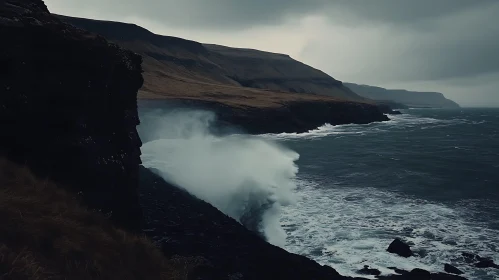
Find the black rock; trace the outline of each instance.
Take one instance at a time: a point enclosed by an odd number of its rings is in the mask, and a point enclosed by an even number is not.
[[[417,280],[431,280],[432,278],[432,277],[431,273],[425,270],[416,268],[417,269],[413,269],[409,274],[405,274],[409,277],[406,279]]]
[[[461,275],[465,273],[463,272],[459,269],[454,266],[449,264],[445,264],[444,267],[444,271],[448,273],[456,274],[457,275]]]
[[[358,270],[358,273],[366,275],[372,275],[377,276],[381,274],[381,273],[382,272],[377,269],[373,269],[368,267],[370,266],[366,265],[362,269]]]
[[[462,253],[462,255],[464,259],[464,261],[468,263],[482,262],[492,261],[492,259],[487,257],[481,257],[481,256],[476,254],[468,253],[464,252],[466,253]]]
[[[489,258],[485,257],[481,257],[480,255],[469,253],[464,252],[463,254],[462,252],[462,258],[463,256],[465,262],[469,264],[474,264],[475,267],[480,268],[494,268],[499,269],[499,265],[495,264],[493,260]]]
[[[411,251],[410,246],[399,239],[397,238],[390,244],[387,250],[388,252],[393,253],[406,258],[412,256],[413,254],[412,249]]]
[[[499,265],[495,264],[493,260],[489,259],[485,259],[481,258],[483,259],[478,262],[479,263],[475,263],[475,267],[480,268],[494,268],[499,269]]]

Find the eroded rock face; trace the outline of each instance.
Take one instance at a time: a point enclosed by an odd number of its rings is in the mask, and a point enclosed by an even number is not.
[[[104,38],[66,24],[51,15],[41,0],[10,0],[0,2],[0,53],[0,122],[2,134],[0,138],[0,154],[20,163],[26,164],[40,175],[48,177],[65,185],[82,195],[88,206],[108,213],[121,226],[140,229],[141,213],[137,197],[138,172],[141,142],[136,130],[139,121],[137,113],[136,95],[143,82],[140,56],[107,42]]]
[[[139,100],[139,104],[142,110],[147,111],[165,107],[174,108],[180,108],[190,110],[202,110],[211,111],[215,113],[217,117],[217,125],[222,126],[228,126],[252,134],[275,133],[304,133],[317,128],[327,123],[332,125],[351,124],[367,124],[373,122],[380,122],[390,120],[387,116],[380,112],[378,106],[371,104],[351,102],[291,102],[280,107],[257,108],[253,107],[232,107],[216,102],[210,102],[198,100],[165,100],[161,101],[149,100]]]

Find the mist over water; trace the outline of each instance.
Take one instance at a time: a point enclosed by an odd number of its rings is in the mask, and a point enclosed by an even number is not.
[[[237,220],[251,230],[262,233],[270,243],[281,246],[285,244],[286,234],[279,223],[282,207],[296,202],[293,191],[295,187],[294,179],[298,171],[295,161],[299,158],[298,154],[272,141],[246,135],[214,135],[209,131],[216,117],[211,113],[203,111],[169,110],[168,112],[158,110],[146,113],[141,120],[147,124],[142,126],[140,132],[142,139],[151,139],[142,146],[142,160],[145,167],[159,170],[161,176],[168,181],[185,189],[192,194],[210,203],[226,214]]]

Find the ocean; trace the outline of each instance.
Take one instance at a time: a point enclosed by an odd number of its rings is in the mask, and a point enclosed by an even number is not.
[[[323,126],[307,133],[297,134],[289,133],[252,136],[242,134],[216,135],[210,131],[216,117],[211,112],[177,110],[141,111],[142,124],[139,128],[140,137],[146,140],[142,148],[144,166],[160,170],[163,177],[213,205],[251,230],[260,231],[270,242],[291,252],[307,256],[322,264],[330,265],[343,275],[359,276],[356,271],[367,265],[380,270],[385,274],[394,273],[388,267],[410,270],[414,268],[421,268],[440,273],[445,263],[453,264],[465,272],[467,278],[483,280],[499,279],[499,269],[476,269],[465,263],[461,256],[461,252],[469,252],[499,260],[499,109],[416,109],[404,110],[402,115],[390,116],[390,121],[365,125]],[[397,237],[411,244],[416,257],[404,258],[386,252],[388,245]]]
[[[499,109],[412,109],[403,111],[404,115],[390,116],[391,121],[366,125],[325,126],[305,134],[288,134],[266,135],[300,154],[295,193],[298,198],[296,203],[285,207],[280,221],[287,234],[285,247],[288,251],[307,256],[323,264],[329,264],[344,275],[358,276],[355,271],[367,264],[389,274],[387,267],[393,266],[403,269],[423,268],[432,271],[442,271],[445,263],[452,263],[465,272],[470,279],[499,279],[499,269],[476,269],[464,263],[460,256],[462,252],[472,252],[499,260]],[[418,257],[402,258],[384,251],[396,236],[410,242]]]

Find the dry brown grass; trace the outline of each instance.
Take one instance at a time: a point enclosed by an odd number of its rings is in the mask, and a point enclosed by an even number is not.
[[[344,102],[349,100],[341,98],[317,94],[300,94],[272,88],[270,84],[264,89],[243,87],[226,77],[225,70],[221,70],[217,64],[200,55],[195,55],[183,49],[176,49],[160,48],[144,42],[125,42],[115,41],[121,46],[139,53],[143,56],[144,84],[138,95],[138,99],[187,99],[219,102],[234,107],[280,107],[288,103],[301,101],[318,102]],[[150,52],[160,55],[164,55],[198,62],[197,66],[191,68],[183,66],[171,61],[158,60],[150,56]],[[327,92],[332,95],[341,96],[345,94],[341,88],[325,87],[311,83],[306,85],[306,87],[317,89],[317,92]],[[215,69],[206,68],[203,63],[211,65]],[[264,75],[259,71],[253,70],[253,74]],[[357,102],[370,102],[369,99]],[[262,70],[267,69],[262,64]],[[300,87],[305,85],[301,82]]]
[[[169,260],[150,242],[146,239],[115,228],[99,213],[88,211],[80,205],[75,197],[49,181],[36,178],[28,168],[22,167],[0,158],[0,279],[153,279],[188,279],[189,273],[196,266],[202,264],[202,259],[177,257]]]

